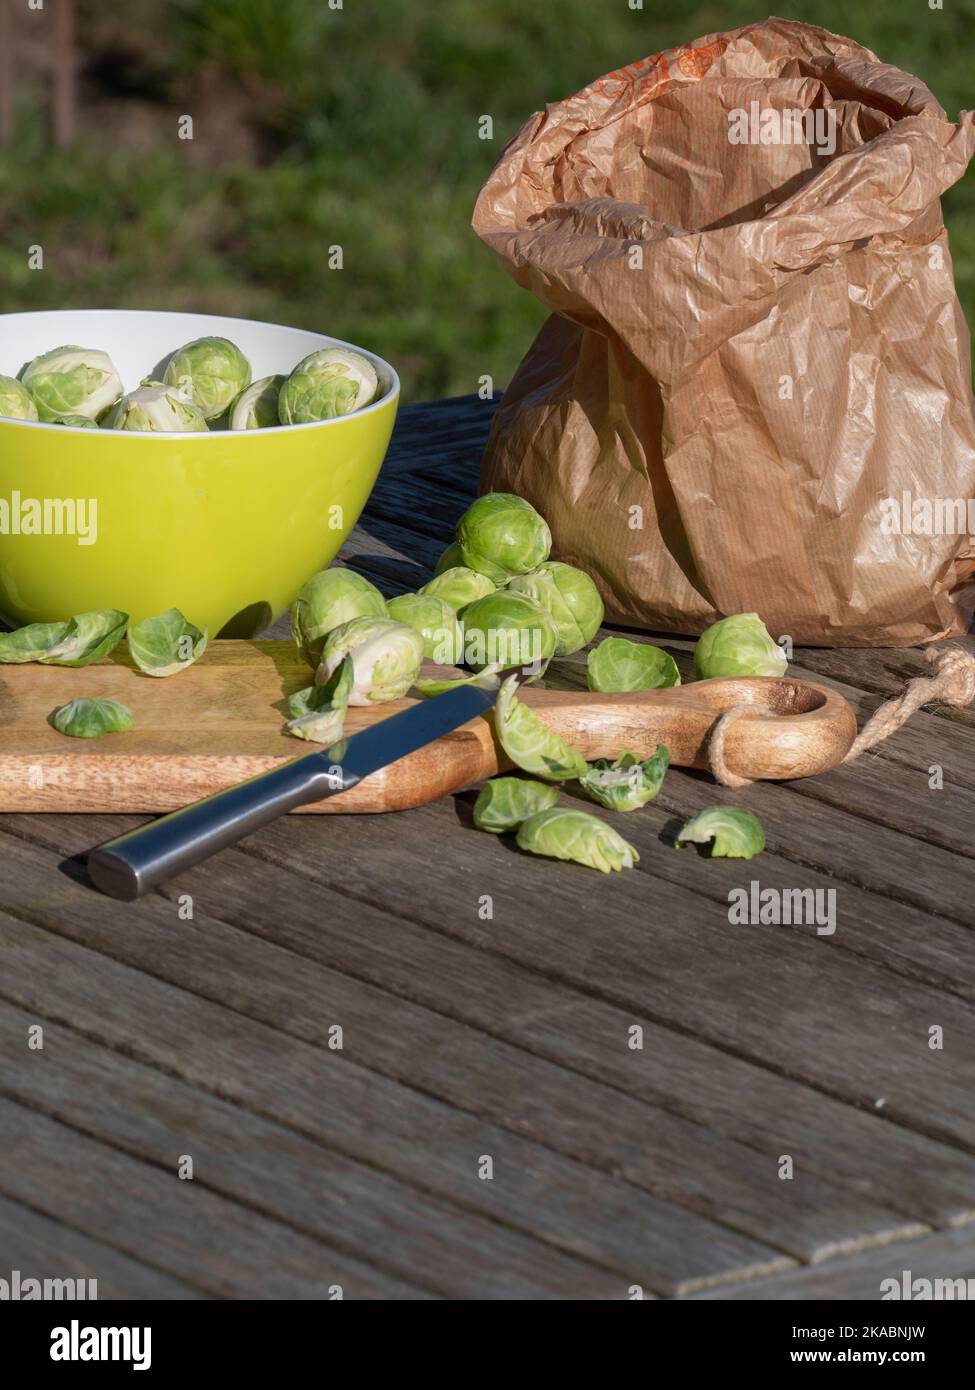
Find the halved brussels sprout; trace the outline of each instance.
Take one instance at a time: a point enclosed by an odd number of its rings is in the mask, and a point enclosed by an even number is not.
[[[5,418],[32,421],[37,421],[39,417],[38,407],[30,393],[18,379],[0,374],[0,417]]]
[[[123,389],[121,378],[109,355],[103,351],[70,345],[56,348],[34,358],[21,374],[21,381],[35,399],[41,421],[49,421],[65,414],[97,419],[119,398]]]
[[[95,610],[73,616],[67,623],[62,638],[37,659],[42,663],[71,667],[87,666],[109,653],[118,645],[125,633],[128,622],[128,615],[118,610]]]
[[[473,821],[477,828],[493,833],[501,833],[514,830],[531,815],[553,807],[559,796],[559,789],[552,785],[515,777],[497,777],[485,783],[474,804]]]
[[[280,422],[278,406],[280,389],[286,378],[279,374],[262,378],[254,382],[241,392],[232,406],[229,423],[232,430],[262,429],[279,426]]]
[[[516,576],[509,581],[508,590],[522,593],[547,611],[555,623],[557,634],[556,656],[565,656],[578,651],[594,637],[603,621],[604,605],[598,590],[590,576],[580,569],[561,562],[547,561],[530,574]]]
[[[764,831],[758,818],[750,811],[719,805],[715,805],[704,809],[685,823],[675,840],[678,849],[687,843],[704,844],[711,843],[711,857],[730,857],[751,859],[765,848]]]
[[[356,572],[338,566],[316,573],[302,586],[292,607],[291,620],[292,638],[312,667],[317,667],[326,635],[338,627],[359,617],[384,618],[388,616],[386,601],[376,587]]]
[[[742,613],[721,619],[705,631],[697,642],[694,653],[695,671],[698,679],[721,677],[784,676],[788,666],[787,656],[774,640],[756,613]]]
[[[463,653],[463,629],[454,609],[443,598],[426,594],[405,594],[387,601],[389,617],[413,628],[424,639],[424,657],[443,665],[453,666],[461,661]]]
[[[588,770],[588,765],[583,755],[565,743],[560,736],[546,727],[528,706],[517,699],[518,678],[513,674],[502,683],[495,706],[495,729],[502,748],[512,762],[523,770],[550,781],[565,781],[581,778]]]
[[[662,784],[669,765],[669,752],[665,745],[658,744],[656,752],[643,762],[631,752],[625,751],[613,762],[599,760],[589,764],[589,769],[578,781],[589,796],[608,809],[622,812],[640,808],[656,796]]]
[[[463,515],[457,527],[457,540],[466,566],[489,577],[498,585],[505,583],[512,575],[529,573],[538,568],[548,557],[551,547],[551,533],[545,520],[527,501],[511,493],[490,493],[476,500]]]
[[[362,617],[345,623],[327,635],[322,651],[322,660],[316,675],[315,685],[325,684],[347,655],[353,657],[354,679],[349,695],[349,704],[356,706],[397,699],[406,694],[417,678],[423,658],[423,639],[412,628],[389,619]]]
[[[188,621],[178,609],[172,608],[159,615],[152,616],[128,628],[127,645],[134,662],[143,673],[155,677],[167,677],[192,665],[204,653],[209,636],[206,629],[200,629]]]
[[[285,425],[309,423],[346,415],[371,403],[378,394],[379,384],[377,373],[371,361],[364,355],[345,348],[335,347],[315,351],[302,360],[281,387],[279,398],[279,421]]]
[[[289,696],[288,707],[291,718],[286,725],[287,732],[296,737],[330,746],[342,738],[349,699],[354,679],[353,659],[347,655],[325,684],[306,688]]]
[[[558,630],[548,612],[530,599],[505,589],[489,594],[463,610],[465,663],[473,669],[481,669],[487,665],[510,666],[538,663],[540,667],[547,663],[556,651]]]
[[[215,419],[225,414],[240,393],[250,385],[252,374],[249,361],[235,344],[223,337],[207,336],[188,343],[174,353],[167,364],[163,378],[164,385],[178,389],[184,398],[190,400],[205,420]]]
[[[464,566],[453,566],[440,571],[434,578],[421,587],[418,592],[422,595],[431,595],[441,598],[458,612],[483,597],[494,592],[496,588],[494,582],[485,576]]]
[[[640,860],[635,847],[623,839],[616,830],[590,812],[558,807],[536,813],[521,824],[516,837],[518,846],[526,852],[578,863],[606,873],[632,867]]]
[[[208,430],[206,420],[194,404],[183,397],[176,387],[156,382],[147,382],[118,401],[105,420],[106,428],[142,432],[199,432]]]
[[[674,687],[681,684],[679,671],[672,657],[658,647],[617,637],[608,637],[589,653],[587,659],[587,682],[589,690],[596,692],[622,692]]]
[[[105,698],[76,698],[52,712],[50,721],[58,732],[71,737],[94,738],[110,733],[127,731],[133,727],[134,718],[131,710],[121,702]]]

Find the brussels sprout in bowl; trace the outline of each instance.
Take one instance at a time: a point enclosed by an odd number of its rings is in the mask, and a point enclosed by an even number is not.
[[[64,619],[67,612],[120,608],[135,622],[175,607],[216,636],[251,636],[287,610],[304,582],[330,563],[357,521],[381,467],[398,405],[399,383],[393,367],[364,349],[309,331],[218,316],[136,311],[61,311],[0,315],[0,376],[5,377],[10,414],[0,413],[0,615],[14,626]],[[229,416],[199,425],[194,412],[190,428],[121,429],[67,421],[78,409],[59,410],[57,423],[38,421],[18,388],[25,368],[60,344],[84,344],[106,356],[120,377],[119,397],[138,395],[146,380],[160,382],[178,350],[207,339],[227,340],[246,358],[254,382],[287,377],[311,354],[336,347],[368,359],[377,376],[378,392],[371,404],[336,418],[266,428],[230,428]],[[101,410],[101,395],[87,408]]]

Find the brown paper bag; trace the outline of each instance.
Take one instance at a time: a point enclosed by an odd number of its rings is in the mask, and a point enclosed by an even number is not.
[[[957,300],[939,196],[962,175],[975,147],[972,112],[952,124],[925,86],[853,42],[813,26],[774,19],[645,58],[534,116],[505,150],[477,200],[473,225],[512,276],[553,311],[503,397],[483,463],[481,489],[519,492],[544,512],[554,534],[554,553],[595,576],[612,619],[639,627],[696,634],[721,615],[757,610],[774,634],[817,645],[910,644],[964,631],[968,616],[959,583],[974,569],[964,505],[975,493],[975,439],[968,331]]]

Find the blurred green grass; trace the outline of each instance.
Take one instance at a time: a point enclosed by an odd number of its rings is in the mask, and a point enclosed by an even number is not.
[[[469,228],[476,191],[506,143],[530,114],[600,75],[653,51],[766,16],[763,7],[736,0],[720,5],[651,0],[635,11],[623,0],[348,0],[340,11],[321,0],[129,0],[124,10],[78,0],[84,101],[81,139],[70,152],[51,153],[37,92],[26,93],[16,144],[0,151],[0,267],[7,308],[128,307],[187,309],[286,322],[357,341],[392,359],[401,370],[408,400],[475,391],[483,373],[504,385],[545,315],[540,305],[510,282]],[[927,82],[952,117],[969,103],[975,0],[955,0],[942,11],[863,0],[781,0],[776,12],[843,32]],[[971,175],[947,194],[945,205],[959,290],[970,323],[975,309],[975,184]],[[177,140],[176,115],[194,115],[195,140]],[[27,269],[27,245],[44,246],[44,273]],[[344,268],[328,269],[328,247],[343,247]],[[494,139],[478,139],[479,117],[493,117]]]

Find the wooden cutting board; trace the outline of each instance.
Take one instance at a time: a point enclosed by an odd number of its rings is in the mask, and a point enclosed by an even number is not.
[[[177,808],[320,747],[284,734],[287,695],[312,683],[312,674],[292,644],[282,641],[214,641],[197,664],[171,678],[148,678],[134,667],[124,646],[101,663],[78,669],[33,664],[0,666],[0,811],[95,812],[162,812]],[[786,678],[703,682],[668,690],[619,695],[526,688],[520,696],[554,729],[590,758],[614,757],[624,748],[647,757],[661,741],[667,744],[674,764],[707,767],[707,735],[720,711],[745,700],[779,712],[780,718],[743,717],[730,727],[724,753],[731,769],[749,777],[786,778],[822,771],[840,761],[856,732],[851,706],[825,687]],[[508,765],[496,749],[490,717],[482,717],[365,780],[350,792],[301,809],[310,812],[387,811],[420,805],[477,782]],[[132,731],[91,740],[67,738],[47,722],[52,711],[75,697],[112,697],[131,707],[136,721]],[[414,703],[406,700],[350,710],[345,732],[349,735]],[[455,674],[432,664],[425,675]]]

